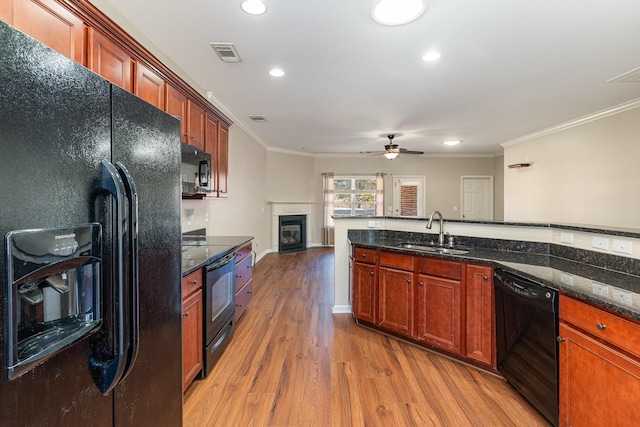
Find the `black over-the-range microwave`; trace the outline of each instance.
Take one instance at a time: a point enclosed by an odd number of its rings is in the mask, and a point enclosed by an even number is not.
[[[182,195],[188,195],[205,194],[211,192],[211,155],[208,153],[193,146],[181,143],[181,150],[182,154],[181,169]]]

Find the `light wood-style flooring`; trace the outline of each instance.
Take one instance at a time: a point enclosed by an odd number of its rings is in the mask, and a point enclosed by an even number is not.
[[[267,254],[254,268],[253,301],[238,323],[233,340],[207,379],[195,380],[185,393],[184,422],[185,427],[222,426],[335,426],[455,426],[548,426],[545,420],[504,381],[496,377],[401,341],[356,325],[350,314],[332,314],[333,290],[333,249],[315,248],[306,251],[288,254]]]

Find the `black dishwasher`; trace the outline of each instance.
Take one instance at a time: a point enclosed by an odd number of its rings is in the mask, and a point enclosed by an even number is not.
[[[498,370],[511,385],[541,413],[554,426],[558,426],[558,291],[511,273],[498,269],[495,272],[496,346]]]

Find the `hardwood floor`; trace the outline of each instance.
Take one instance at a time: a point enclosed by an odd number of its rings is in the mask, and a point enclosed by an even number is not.
[[[220,426],[468,426],[548,426],[545,420],[505,382],[493,376],[414,346],[356,325],[350,314],[332,314],[333,292],[333,249],[316,248],[291,254],[267,254],[254,268],[253,300],[238,324],[233,340],[207,379],[195,381],[185,392],[184,425],[188,427]]]

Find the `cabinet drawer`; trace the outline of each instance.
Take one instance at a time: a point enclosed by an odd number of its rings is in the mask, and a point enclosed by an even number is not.
[[[252,275],[252,256],[247,256],[239,262],[236,266],[236,292],[241,288],[251,279]]]
[[[424,274],[460,280],[462,276],[461,273],[462,265],[460,262],[444,260],[430,257],[420,257],[419,264],[419,272]]]
[[[236,321],[247,308],[252,298],[252,279],[246,283],[246,284],[236,295],[236,302],[235,315]]]
[[[372,263],[372,264],[376,262],[376,251],[373,249],[369,249],[358,247],[354,247],[354,260],[358,262],[368,263]]]
[[[203,281],[203,269],[199,269],[195,271],[182,278],[182,296],[185,297],[194,291],[202,287]]]
[[[578,327],[598,338],[603,339],[615,345],[620,348],[640,357],[640,325],[631,321],[587,304],[567,296],[561,294],[559,302],[559,318]]]
[[[249,243],[240,248],[236,250],[237,258],[237,262],[239,262],[251,254],[252,250],[252,245],[250,241]]]
[[[380,265],[394,268],[404,270],[413,271],[414,263],[414,257],[407,254],[391,252],[387,252],[381,251],[379,255],[380,257]]]

